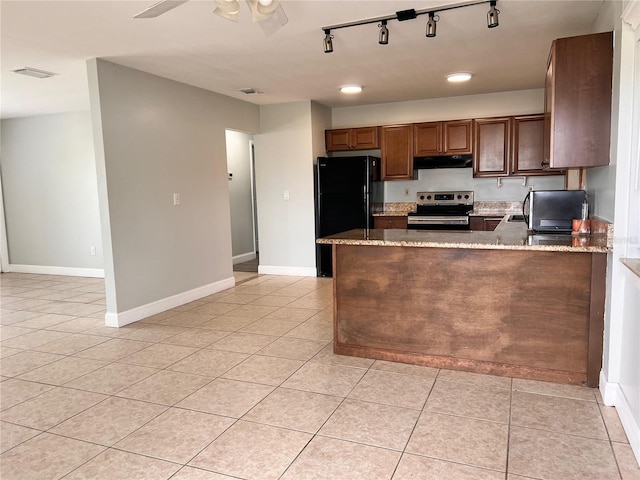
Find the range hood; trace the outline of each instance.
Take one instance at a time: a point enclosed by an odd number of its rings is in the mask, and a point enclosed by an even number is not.
[[[433,156],[427,157],[414,157],[414,170],[444,168],[471,168],[473,161],[473,154],[467,154],[465,155]]]

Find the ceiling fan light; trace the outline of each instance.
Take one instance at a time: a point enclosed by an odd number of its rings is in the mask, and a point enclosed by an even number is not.
[[[237,23],[240,6],[239,0],[216,0],[216,7],[213,13],[217,15]]]
[[[452,73],[447,76],[447,80],[450,82],[455,82],[453,83],[469,81],[471,79],[472,75],[471,73],[465,72],[458,72],[456,73]]]
[[[276,10],[280,7],[279,0],[272,0],[267,4],[263,4],[263,0],[248,0],[247,2],[252,13],[252,17],[254,22],[258,22],[263,20],[273,15]]]
[[[496,0],[491,0],[490,3],[490,9],[487,14],[487,24],[488,28],[494,28],[499,26],[499,15],[500,11],[496,9]]]
[[[346,85],[342,87],[341,86],[340,90],[342,93],[349,94],[356,94],[362,92],[362,86],[358,85]]]

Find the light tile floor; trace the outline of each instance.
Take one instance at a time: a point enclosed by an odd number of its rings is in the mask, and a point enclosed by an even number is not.
[[[640,472],[614,408],[603,406],[595,389],[466,373],[334,355],[332,351],[332,287],[329,279],[264,276],[238,272],[236,287],[118,329],[103,326],[105,305],[103,281],[95,279],[9,273],[0,275],[1,300],[0,477],[4,480],[89,479],[212,480],[217,479],[312,480],[316,479],[471,480],[630,480],[640,478]]]

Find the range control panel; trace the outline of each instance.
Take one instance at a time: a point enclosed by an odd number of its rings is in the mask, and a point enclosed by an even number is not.
[[[439,191],[437,192],[418,192],[416,195],[416,203],[419,205],[431,206],[444,205],[473,205],[474,200],[473,197],[473,191]]]

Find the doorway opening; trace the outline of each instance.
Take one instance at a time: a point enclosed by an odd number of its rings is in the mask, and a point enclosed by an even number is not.
[[[253,134],[231,130],[226,130],[227,161],[232,239],[232,252],[233,270],[241,272],[253,272],[257,273],[259,261],[256,191],[255,182],[255,160],[253,140]]]

